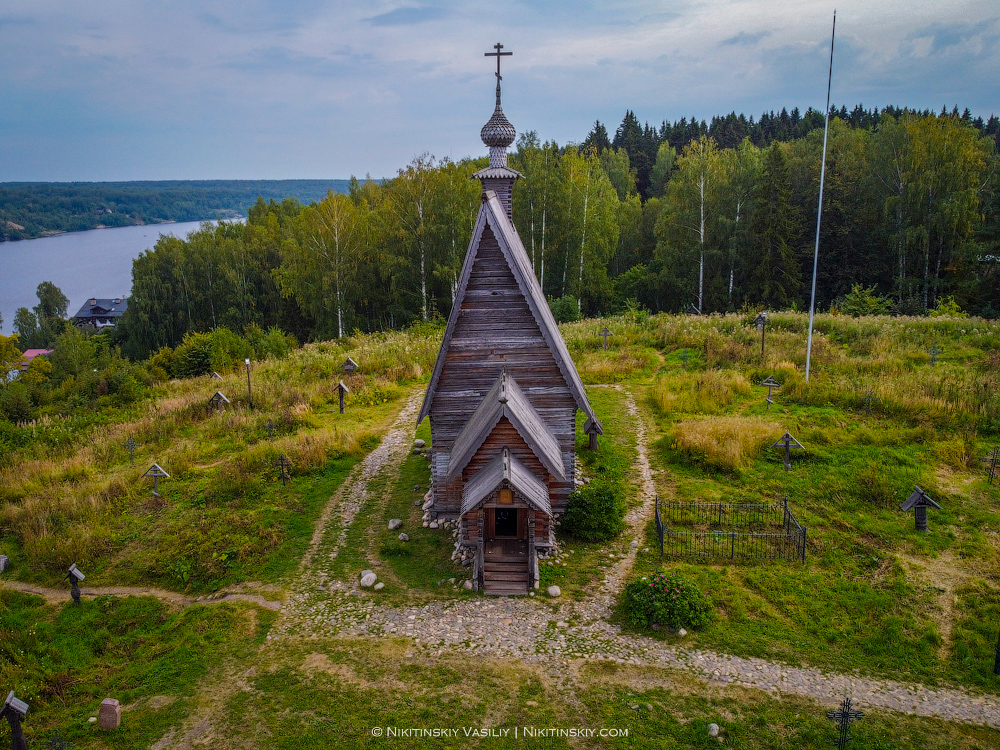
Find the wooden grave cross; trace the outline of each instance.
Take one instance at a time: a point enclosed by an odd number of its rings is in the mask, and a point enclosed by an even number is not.
[[[768,393],[766,401],[767,403],[767,409],[768,411],[773,403],[772,394],[773,389],[781,389],[781,384],[777,382],[773,376],[769,376],[766,380],[761,383],[761,385],[768,388]]]
[[[930,349],[926,350],[930,357],[930,363],[933,367],[935,365],[938,357],[944,351],[935,344]]]
[[[338,383],[337,387],[339,398],[339,413],[345,413],[345,394],[350,393],[350,389],[342,380]]]
[[[209,403],[215,405],[219,414],[221,414],[223,409],[223,404],[229,404],[230,400],[220,391],[216,391],[216,393],[209,399]]]
[[[772,448],[779,447],[784,447],[784,470],[790,471],[790,449],[805,449],[788,431],[777,441],[771,446]]]
[[[14,690],[11,690],[0,712],[0,719],[6,718],[9,725],[13,750],[27,750],[28,746],[21,725],[21,721],[26,715],[30,705],[16,698]]]
[[[153,496],[158,498],[162,496],[158,491],[158,482],[159,478],[170,478],[170,475],[157,464],[155,463],[141,476],[154,478]]]
[[[913,509],[915,514],[915,528],[919,531],[927,531],[927,508],[931,507],[941,509],[941,506],[927,495],[919,486],[915,486],[914,491],[909,497],[901,506],[901,510],[906,511]]]
[[[223,379],[221,375],[218,372],[214,371],[209,375],[210,379],[221,380]]]
[[[127,441],[122,446],[128,451],[130,459],[130,465],[134,465],[134,455],[135,451],[139,444],[135,441],[133,436],[130,435]]]
[[[851,740],[849,732],[851,723],[856,720],[863,719],[864,713],[852,708],[852,703],[849,697],[846,696],[839,709],[827,712],[827,718],[838,723],[838,739],[834,744],[841,750],[846,747]]]
[[[607,351],[607,338],[614,335],[609,329],[605,326],[601,332],[597,334],[603,338],[603,349]]]
[[[75,563],[70,566],[64,580],[68,578],[71,583],[71,596],[74,606],[79,606],[81,593],[80,591],[79,582],[85,579],[85,575],[78,569]]]
[[[291,466],[290,462],[282,453],[274,463],[274,465],[278,467],[279,471],[279,478],[284,486],[290,478],[287,471]]]
[[[993,449],[988,455],[978,460],[987,465],[988,482],[991,486],[997,473],[998,464],[1000,464],[1000,446]]]
[[[342,365],[342,369],[349,375],[353,374],[360,366],[349,356]]]
[[[686,369],[686,364],[688,360],[694,357],[694,355],[689,353],[686,351],[677,356],[680,360],[681,358],[683,369],[687,370]]]

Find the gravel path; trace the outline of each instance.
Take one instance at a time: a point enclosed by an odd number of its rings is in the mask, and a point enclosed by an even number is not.
[[[694,649],[624,632],[608,621],[608,615],[635,561],[641,529],[652,514],[656,494],[647,454],[647,429],[631,392],[626,391],[626,410],[634,417],[637,441],[636,473],[640,484],[640,501],[628,512],[626,537],[636,540],[627,553],[610,568],[592,596],[582,601],[551,600],[544,596],[533,598],[504,598],[482,597],[401,607],[382,606],[376,597],[359,592],[355,582],[327,582],[322,591],[315,584],[324,572],[304,570],[278,624],[267,638],[275,646],[288,637],[320,638],[335,635],[362,637],[408,637],[427,655],[465,650],[495,657],[511,657],[540,666],[557,679],[570,679],[581,660],[602,660],[679,669],[716,684],[732,684],[780,694],[804,695],[832,708],[847,694],[860,706],[1000,728],[1000,697],[973,694],[960,689],[941,688],[847,675]],[[341,530],[331,556],[342,546],[350,521],[365,501],[368,482],[402,460],[409,451],[416,400],[411,398],[394,426],[361,472],[349,479],[348,503],[341,512]],[[315,558],[322,569],[322,557]]]

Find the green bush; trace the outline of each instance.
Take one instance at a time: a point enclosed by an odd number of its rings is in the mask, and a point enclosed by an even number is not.
[[[886,315],[892,310],[892,300],[887,297],[881,296],[876,293],[876,287],[866,288],[859,284],[854,284],[850,292],[835,302],[831,311],[834,311],[855,317],[870,315]]]
[[[578,321],[582,319],[579,303],[576,297],[570,296],[565,296],[558,298],[548,296],[548,303],[551,311],[557,323],[565,323]]]
[[[676,571],[656,573],[649,577],[643,577],[627,585],[623,594],[623,614],[629,623],[637,627],[666,626],[672,628],[699,628],[709,623],[713,617],[712,602],[694,582],[689,581]]]
[[[623,531],[626,525],[624,519],[626,509],[623,490],[620,483],[604,482],[593,482],[570,494],[566,512],[561,521],[560,528],[565,534],[584,541],[598,542],[611,540]]]
[[[212,335],[207,333],[188,333],[175,349],[170,376],[177,378],[189,378],[212,373]]]

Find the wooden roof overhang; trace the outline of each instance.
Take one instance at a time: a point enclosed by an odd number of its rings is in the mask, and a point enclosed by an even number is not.
[[[505,448],[501,453],[488,463],[470,479],[463,490],[461,510],[462,515],[479,506],[490,497],[497,488],[506,483],[520,494],[530,506],[548,515],[552,514],[547,488],[526,466]]]
[[[463,265],[450,316],[422,406],[417,419],[417,425],[428,415],[444,365],[448,349],[459,317],[480,242],[487,223],[491,229],[536,322],[579,409],[592,420],[592,430],[598,434],[603,434],[603,429],[590,404],[577,371],[543,293],[535,276],[533,268],[522,243],[494,190],[488,190],[483,193],[481,206]]]
[[[497,380],[456,438],[450,456],[445,481],[450,482],[464,469],[502,418],[506,417],[549,472],[560,481],[565,481],[565,471],[558,442],[544,421],[531,404],[512,376],[504,368]]]

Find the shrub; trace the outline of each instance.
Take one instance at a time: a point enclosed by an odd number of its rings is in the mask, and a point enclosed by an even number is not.
[[[8,420],[13,423],[32,421],[34,414],[28,390],[23,383],[15,382],[0,389],[0,413]]]
[[[565,296],[558,298],[548,296],[548,304],[557,323],[564,323],[573,322],[581,320],[581,314],[579,304],[577,298],[570,296]]]
[[[866,288],[859,284],[854,284],[850,292],[835,302],[830,312],[837,312],[856,317],[871,315],[886,315],[892,310],[892,299],[876,294],[876,287]]]
[[[624,519],[626,508],[623,489],[620,483],[604,482],[593,482],[570,494],[566,511],[560,525],[561,530],[568,535],[583,541],[599,542],[611,540],[623,531],[626,525]]]
[[[699,628],[709,623],[713,617],[712,602],[694,582],[689,581],[677,572],[669,571],[636,580],[627,585],[623,594],[623,614],[629,623],[637,627],[665,626],[673,628]]]

